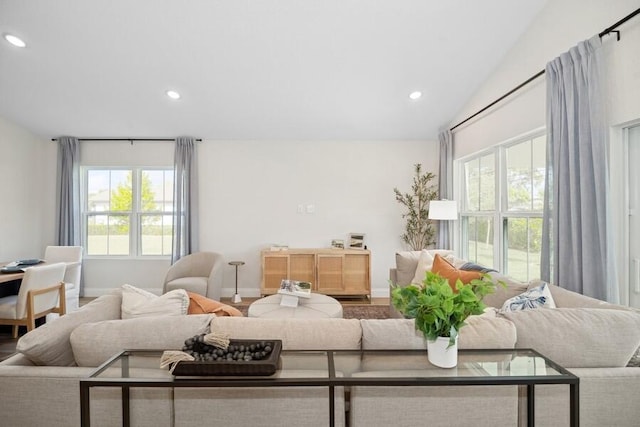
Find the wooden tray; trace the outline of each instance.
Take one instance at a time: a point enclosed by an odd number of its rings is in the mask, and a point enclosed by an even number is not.
[[[272,347],[272,351],[266,358],[261,360],[241,361],[182,361],[178,362],[173,371],[173,376],[265,376],[272,375],[278,370],[282,344],[282,340],[237,340],[231,339],[229,345],[249,345],[264,342],[268,344]]]

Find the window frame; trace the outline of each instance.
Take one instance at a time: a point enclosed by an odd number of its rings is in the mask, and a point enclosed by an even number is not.
[[[469,259],[468,246],[465,241],[468,231],[464,226],[466,218],[473,217],[492,217],[492,224],[494,228],[493,239],[493,268],[499,271],[509,273],[505,271],[508,266],[508,235],[506,230],[508,219],[543,219],[543,211],[523,210],[508,211],[507,158],[507,149],[516,145],[537,139],[546,135],[546,128],[543,127],[520,135],[487,148],[455,160],[454,165],[454,172],[458,180],[455,190],[456,198],[460,203],[459,225],[455,227],[454,246],[456,251],[462,258]],[[495,155],[494,183],[495,187],[494,198],[494,211],[468,210],[467,201],[465,173],[465,164],[488,155]],[[540,276],[540,272],[531,275],[527,264],[528,281]]]
[[[172,166],[84,166],[80,166],[80,197],[81,239],[83,250],[83,257],[90,259],[171,259],[171,254],[164,255],[160,254],[142,255],[142,216],[156,215],[160,216],[165,215],[175,216],[175,202],[171,211],[142,211],[141,206],[141,175],[143,171],[175,171]],[[91,170],[110,171],[132,171],[132,211],[114,211],[90,212],[88,204],[88,177]],[[129,217],[129,254],[88,254],[88,218],[99,215],[109,215],[114,216],[121,215]]]

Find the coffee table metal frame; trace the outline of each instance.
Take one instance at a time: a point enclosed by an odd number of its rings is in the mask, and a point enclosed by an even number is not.
[[[192,388],[241,387],[290,387],[294,386],[317,387],[327,387],[329,392],[330,427],[334,427],[335,423],[335,387],[366,386],[472,386],[495,385],[518,385],[526,388],[527,402],[527,426],[535,426],[535,385],[546,384],[569,384],[570,412],[570,427],[579,427],[579,378],[564,368],[533,349],[479,349],[477,350],[459,350],[459,355],[498,356],[515,355],[543,359],[548,367],[556,371],[558,375],[474,376],[374,377],[360,377],[336,376],[335,359],[345,355],[357,355],[361,357],[379,354],[402,356],[406,355],[417,356],[423,354],[426,360],[426,352],[422,350],[320,350],[282,351],[283,355],[325,354],[327,359],[327,377],[291,378],[278,378],[253,376],[233,377],[217,376],[189,378],[174,377],[167,379],[129,377],[129,356],[157,356],[158,360],[163,350],[125,350],[113,356],[94,371],[89,377],[80,380],[81,426],[90,427],[90,389],[94,387],[116,387],[122,389],[122,426],[130,427],[130,408],[129,403],[130,389],[138,387],[151,388],[176,388],[188,387]],[[121,369],[121,378],[104,378],[98,376],[119,362]]]

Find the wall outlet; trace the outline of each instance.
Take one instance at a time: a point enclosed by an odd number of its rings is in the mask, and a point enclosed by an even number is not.
[[[298,204],[297,207],[297,212],[298,214],[302,214],[306,211],[304,211],[304,206],[302,204]]]
[[[309,214],[311,214],[315,213],[315,205],[311,204],[310,204],[306,206],[306,212]]]

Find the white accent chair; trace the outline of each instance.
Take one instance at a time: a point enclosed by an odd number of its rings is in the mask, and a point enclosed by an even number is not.
[[[221,254],[213,252],[199,252],[187,255],[181,258],[169,268],[164,281],[163,290],[163,294],[174,289],[184,289],[187,291],[196,293],[218,301],[220,300],[223,281],[223,273],[224,259]]]
[[[56,263],[63,262],[66,266],[64,277],[66,298],[66,312],[72,312],[78,310],[79,306],[79,300],[82,259],[82,246],[47,246],[45,250],[44,259],[47,263]]]
[[[56,264],[32,267],[26,269],[17,295],[12,295],[0,298],[0,324],[13,325],[12,335],[14,339],[18,337],[18,328],[22,325],[26,326],[28,332],[35,329],[35,320],[52,313],[65,314],[65,285],[63,281],[65,273],[65,263],[57,263]]]

